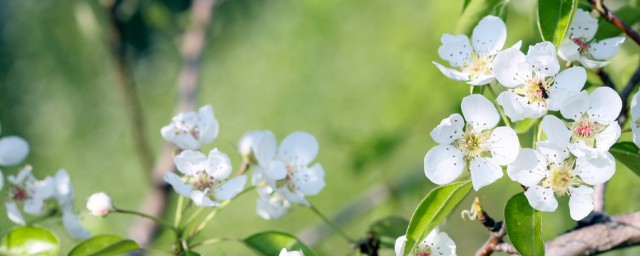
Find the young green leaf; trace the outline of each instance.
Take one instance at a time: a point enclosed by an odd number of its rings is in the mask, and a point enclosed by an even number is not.
[[[538,28],[544,41],[551,41],[557,48],[560,45],[569,27],[578,4],[578,0],[538,0],[537,15]]]
[[[132,251],[139,249],[139,245],[135,242],[131,240],[125,239],[119,236],[113,235],[98,235],[85,240],[76,246],[72,249],[68,256],[85,256],[90,255],[94,256],[103,255],[116,255]]]
[[[264,232],[255,234],[245,239],[244,241],[246,245],[261,255],[269,256],[274,255],[278,255],[282,248],[285,248],[289,251],[301,250],[306,256],[312,256],[316,254],[313,251],[294,236],[286,233],[275,231]]]
[[[470,0],[466,4],[463,12],[461,16],[458,21],[456,28],[456,33],[470,35],[473,29],[483,17],[492,14],[494,7],[501,1],[497,0]]]
[[[472,186],[470,181],[465,181],[448,184],[444,186],[438,187],[431,191],[421,202],[416,209],[409,223],[406,234],[407,240],[404,255],[406,255],[413,250],[413,248],[429,234],[431,230],[437,226],[465,197],[469,192]]]
[[[517,134],[523,134],[529,132],[532,127],[534,127],[534,126],[538,120],[533,118],[528,118],[518,122],[514,127],[514,131],[515,130]]]
[[[59,242],[56,236],[47,230],[39,227],[20,227],[10,231],[8,234],[4,236],[0,245],[0,255],[33,255],[54,256],[58,255],[59,249]]]
[[[609,151],[619,162],[623,164],[629,169],[635,173],[635,174],[640,176],[640,159],[639,148],[632,142],[620,142],[615,144],[611,147]]]
[[[523,192],[521,192],[512,197],[506,204],[504,216],[505,216],[505,224],[508,236],[517,251],[523,256],[544,256],[544,244],[541,227],[541,212],[532,208]]]

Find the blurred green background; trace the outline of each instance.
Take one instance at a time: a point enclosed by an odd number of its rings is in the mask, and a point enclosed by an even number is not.
[[[325,167],[327,187],[309,200],[330,216],[349,206],[374,186],[408,181],[381,204],[356,217],[346,225],[346,233],[363,239],[369,223],[393,215],[409,218],[420,200],[434,187],[423,175],[423,156],[434,143],[427,134],[443,118],[459,110],[459,102],[470,90],[465,84],[446,79],[431,62],[435,60],[444,63],[437,55],[441,34],[454,32],[464,1],[382,0],[226,0],[216,7],[203,60],[199,105],[212,104],[221,128],[218,140],[202,149],[218,148],[230,155],[235,168],[241,164],[234,145],[246,130],[271,129],[279,139],[296,130],[308,131],[316,136],[321,146],[318,161]],[[84,210],[85,200],[92,192],[107,191],[118,207],[136,209],[149,188],[136,154],[112,57],[106,43],[108,14],[98,1],[44,1],[24,0],[20,1],[0,1],[0,119],[3,135],[21,135],[29,141],[32,151],[27,161],[41,178],[64,167],[70,172],[76,192],[76,207],[81,213],[83,223],[95,234],[108,233],[126,235],[132,220],[129,216],[113,215],[103,218],[90,216]],[[159,129],[170,121],[177,98],[176,83],[180,66],[179,39],[188,22],[188,0],[132,0],[122,12],[127,22],[128,56],[143,109],[147,135],[153,149],[158,153],[163,143]],[[205,237],[246,237],[261,230],[279,230],[295,234],[322,223],[310,210],[297,206],[281,220],[265,221],[255,214],[255,193],[248,193],[226,207],[207,230]],[[487,240],[488,234],[478,223],[461,220],[459,212],[470,205],[474,196],[480,197],[487,212],[499,219],[506,200],[522,189],[506,177],[495,184],[471,194],[441,227],[458,243],[458,255],[471,255]],[[639,209],[640,201],[639,178],[621,165],[608,187],[606,210],[615,215]],[[535,0],[517,0],[509,5],[507,46],[522,39],[524,47],[540,41],[534,18]],[[637,66],[640,49],[628,39],[621,52],[606,69],[621,89]],[[570,219],[565,198],[556,213],[543,215],[545,238],[549,239],[572,228],[576,224]],[[346,255],[351,252],[345,241],[333,235],[312,246],[321,255]],[[251,251],[239,243],[227,242],[198,248],[205,255],[250,255]],[[75,243],[54,220],[46,226],[52,226],[62,241],[65,253]],[[156,246],[169,250],[170,233],[162,233]],[[638,255],[639,249],[627,249],[606,255]],[[0,230],[3,234],[11,225],[1,213]],[[19,167],[2,169],[5,174],[15,173]],[[601,84],[597,78],[590,75],[592,84]],[[620,6],[620,1],[611,1],[612,6]],[[391,249],[382,253],[391,256]]]

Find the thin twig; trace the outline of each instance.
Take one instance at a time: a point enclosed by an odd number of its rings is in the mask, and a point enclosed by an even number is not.
[[[484,211],[480,203],[479,198],[476,197],[472,207],[476,214],[475,218],[490,232],[490,237],[481,248],[476,251],[475,256],[488,256],[497,251],[496,247],[504,242],[503,239],[506,234],[506,229],[502,221],[497,222],[488,214]]]
[[[596,73],[604,84],[606,86],[614,90],[616,90],[616,87],[612,80],[610,78],[608,74],[602,69],[598,69],[596,72]]]
[[[590,0],[590,2],[596,11],[597,11],[601,14],[603,18],[612,24],[617,27],[624,33],[631,38],[636,42],[636,44],[640,45],[640,34],[619,18],[612,12],[603,4],[603,0]]]
[[[640,80],[640,65],[636,70],[623,90],[620,94],[622,101],[623,104],[621,112],[617,120],[621,127],[625,125],[623,124],[627,121],[629,108],[629,98],[634,89]]]

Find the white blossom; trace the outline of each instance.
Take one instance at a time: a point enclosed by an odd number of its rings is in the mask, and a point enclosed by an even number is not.
[[[161,129],[161,133],[165,140],[169,141],[177,145],[179,148],[187,150],[195,150],[200,148],[204,144],[210,143],[218,136],[219,126],[212,109],[211,105],[205,105],[196,112],[185,112],[173,117],[171,123]]]
[[[519,147],[519,140],[514,130],[505,126],[494,128],[498,123],[500,118],[495,106],[482,95],[473,94],[463,98],[461,105],[463,115],[454,114],[444,120],[429,134],[439,145],[429,150],[424,159],[424,168],[425,174],[429,180],[438,185],[448,184],[457,178],[465,170],[470,170],[473,187],[476,191],[485,186],[494,182],[503,176],[501,165],[507,165],[516,159]]]
[[[91,236],[90,232],[83,227],[81,222],[77,215],[73,211],[70,207],[63,207],[62,219],[63,225],[69,234],[73,237],[77,239],[85,239]]]
[[[430,232],[428,236],[415,247],[408,255],[415,256],[427,256],[431,255],[438,256],[456,256],[456,247],[455,243],[446,233],[440,232],[436,229]],[[407,239],[406,236],[402,236],[398,238],[397,237],[394,248],[396,256],[403,256]]]
[[[250,131],[244,134],[239,141],[237,147],[240,154],[245,162],[252,163],[257,163],[257,159],[255,157],[255,153],[256,147],[263,136],[268,135],[270,131],[264,131],[258,130],[256,131]]]
[[[580,220],[589,214],[593,209],[593,190],[590,186],[608,181],[613,175],[615,171],[615,160],[611,154],[607,152],[594,158],[586,157],[577,158],[571,155],[567,148],[560,147],[549,141],[536,142],[536,149],[521,148],[516,160],[506,168],[509,177],[527,187],[525,194],[531,206],[540,211],[552,212],[557,209],[558,203],[554,195],[563,196],[569,196],[570,215],[575,220]]]
[[[490,83],[494,80],[494,74],[491,68],[494,57],[503,47],[505,42],[507,33],[505,24],[501,19],[495,16],[485,16],[474,29],[472,34],[471,43],[466,35],[456,35],[444,34],[441,39],[442,44],[438,50],[440,57],[448,62],[452,68],[448,68],[434,61],[433,62],[444,75],[454,80],[461,81],[465,81],[469,84],[478,86]],[[520,41],[511,48],[520,48]]]
[[[556,56],[555,46],[549,42],[542,42],[530,47],[526,55],[517,49],[508,49],[497,54],[493,63],[493,68],[497,80],[508,89],[500,94],[497,99],[498,103],[502,106],[507,116],[513,121],[518,121],[527,118],[537,118],[546,114],[548,110],[559,110],[567,97],[580,92],[586,81],[586,71],[581,67],[572,67],[560,72],[560,66]]]
[[[88,198],[86,206],[92,215],[98,216],[102,217],[108,215],[112,211],[113,207],[112,200],[109,195],[103,192],[93,194]]]
[[[640,147],[640,101],[640,92],[637,92],[633,97],[631,103],[630,109],[631,119],[630,127],[632,131],[633,135],[633,139],[634,143]]]
[[[8,199],[5,203],[5,207],[10,220],[17,224],[25,225],[25,221],[19,208],[21,204],[23,211],[31,215],[38,215],[42,212],[45,200],[53,196],[54,192],[53,180],[50,176],[43,180],[37,180],[32,174],[32,167],[27,164],[16,176],[11,175],[6,178],[9,182],[7,191],[8,193]]]
[[[598,20],[590,16],[588,12],[578,8],[577,11],[567,33],[567,37],[563,41],[558,51],[558,55],[565,61],[578,61],[585,67],[591,69],[601,68],[607,65],[609,62],[603,60],[611,59],[616,55],[625,40],[625,37],[616,37],[605,39],[599,41],[593,40],[598,28]]]
[[[231,164],[227,155],[213,148],[207,157],[199,151],[185,150],[174,158],[175,165],[182,177],[172,172],[165,174],[164,180],[172,186],[177,193],[191,199],[198,206],[218,206],[220,202],[235,197],[238,193],[242,191],[246,182],[246,175],[238,176],[227,181],[227,179],[231,172]]]
[[[256,211],[258,215],[264,219],[268,220],[273,219],[279,219],[285,215],[290,209],[292,204],[285,198],[281,190],[277,190],[272,193],[259,192],[259,196],[257,200],[256,207]]]
[[[23,139],[17,136],[7,136],[0,139],[0,166],[10,166],[15,165],[23,161],[27,156],[29,152],[29,146],[27,142]]]
[[[560,112],[563,117],[571,121],[566,122],[562,121],[558,117],[550,115],[544,117],[541,124],[542,128],[549,140],[561,147],[568,147],[572,154],[578,157],[595,157],[608,151],[611,146],[617,141],[621,134],[621,130],[616,120],[622,108],[622,102],[619,96],[613,89],[606,87],[600,87],[588,94],[585,90],[579,93],[566,98],[566,104],[561,108]]]

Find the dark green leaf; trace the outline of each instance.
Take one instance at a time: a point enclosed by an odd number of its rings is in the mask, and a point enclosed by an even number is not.
[[[639,148],[632,142],[620,142],[615,144],[611,147],[609,151],[616,159],[618,161],[626,166],[630,170],[634,172],[635,174],[640,176],[640,159]]]
[[[33,255],[54,256],[58,255],[59,249],[59,242],[55,235],[45,229],[37,227],[20,227],[10,231],[2,240],[0,247],[0,255]]]
[[[504,216],[505,216],[505,224],[508,236],[514,246],[522,256],[540,256],[544,255],[544,244],[541,225],[541,213],[531,207],[526,197],[523,192],[521,192],[512,197],[506,204]]]
[[[494,7],[501,1],[497,0],[470,0],[467,5],[458,21],[456,28],[456,33],[469,35],[480,20],[484,17],[493,13]]]
[[[246,245],[261,255],[269,256],[274,255],[278,255],[283,247],[290,251],[302,250],[305,256],[314,256],[316,254],[307,246],[300,241],[295,237],[286,233],[274,231],[266,231],[268,232],[257,233],[245,239],[244,241]]]
[[[569,27],[578,4],[578,0],[538,0],[537,15],[537,21],[539,30],[543,39],[543,40],[552,42],[557,47],[560,45]]]
[[[377,221],[371,224],[367,233],[374,233],[376,237],[380,239],[382,243],[380,244],[384,247],[388,247],[385,245],[393,245],[393,244],[397,238],[405,234],[406,231],[409,224],[408,220],[399,217],[391,216]]]
[[[629,5],[625,5],[620,8],[614,12],[615,15],[627,24],[631,26],[640,21],[640,7],[633,7]],[[599,40],[617,36],[623,33],[620,29],[604,19],[599,19],[598,24],[598,29],[596,33],[595,38]]]
[[[472,186],[470,181],[458,182],[436,188],[427,195],[417,207],[411,219],[406,233],[407,241],[405,247],[405,255],[412,251],[414,247],[428,235],[430,231],[438,225],[465,197],[469,192]]]
[[[183,252],[179,255],[182,256],[200,256],[200,254],[196,252],[192,251],[185,251],[187,252]]]
[[[139,245],[135,242],[131,240],[125,239],[119,236],[113,235],[98,235],[85,240],[76,246],[72,249],[68,256],[85,256],[90,255],[94,256],[103,255],[115,255],[136,250],[139,249]]]

